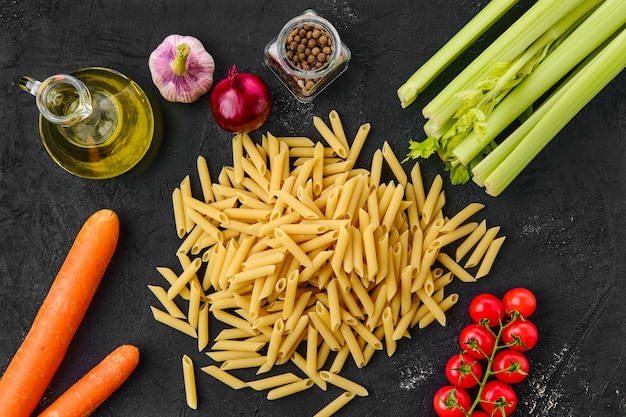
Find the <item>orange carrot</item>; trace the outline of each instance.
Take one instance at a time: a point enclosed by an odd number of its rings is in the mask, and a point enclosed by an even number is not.
[[[38,416],[41,417],[87,417],[112,394],[128,378],[139,362],[139,349],[132,345],[122,345],[109,354],[98,364],[59,397]]]
[[[119,220],[115,212],[104,208],[90,216],[79,232],[34,320],[30,330],[0,379],[0,416],[21,417],[29,417],[39,402],[65,355],[68,347],[92,299],[116,248],[119,234]]]

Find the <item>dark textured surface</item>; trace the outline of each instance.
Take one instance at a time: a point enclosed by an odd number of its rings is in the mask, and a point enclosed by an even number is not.
[[[160,282],[156,266],[178,266],[174,253],[180,241],[175,237],[170,194],[184,176],[195,175],[196,156],[207,156],[213,176],[225,164],[230,164],[230,134],[220,130],[209,115],[208,95],[189,105],[162,102],[166,138],[156,160],[147,170],[105,181],[82,180],[63,171],[49,158],[39,140],[35,100],[16,86],[21,74],[39,78],[92,65],[116,68],[154,93],[147,65],[148,54],[171,32],[197,36],[217,60],[216,79],[222,79],[230,65],[259,74],[268,82],[274,95],[274,110],[264,130],[280,135],[315,135],[311,119],[337,109],[349,133],[367,121],[373,125],[362,161],[369,161],[374,150],[388,140],[400,158],[405,154],[408,137],[422,138],[420,108],[449,74],[444,74],[411,108],[402,111],[395,94],[397,87],[487,1],[413,1],[357,2],[322,0],[318,2],[196,1],[0,1],[0,302],[0,370],[4,368],[25,335],[78,229],[92,212],[108,206],[120,214],[122,229],[119,249],[44,401],[54,398],[118,344],[133,343],[141,348],[142,362],[125,386],[98,409],[95,416],[268,416],[311,415],[339,392],[314,389],[288,399],[269,402],[261,392],[230,390],[206,375],[198,374],[199,411],[188,410],[184,401],[180,357],[187,352],[201,367],[211,361],[197,351],[193,340],[153,321],[148,305],[155,302],[146,285]],[[433,416],[431,401],[434,391],[444,383],[444,361],[457,350],[455,339],[468,320],[465,310],[472,296],[485,290],[501,295],[512,286],[525,285],[536,292],[540,306],[535,321],[540,331],[540,345],[529,354],[533,374],[517,388],[520,404],[516,414],[549,417],[626,415],[625,349],[626,329],[624,243],[626,239],[626,74],[622,73],[560,133],[501,197],[491,199],[473,184],[452,188],[446,180],[449,214],[475,200],[486,204],[483,214],[491,225],[499,224],[507,240],[491,275],[476,284],[453,284],[462,298],[449,315],[449,325],[412,332],[412,339],[403,339],[392,359],[380,352],[364,370],[348,365],[344,374],[368,387],[370,397],[353,400],[340,416]],[[286,21],[310,6],[333,23],[354,54],[347,72],[311,104],[298,104],[263,64],[263,49]],[[426,180],[443,171],[438,159],[421,162]],[[480,49],[480,43],[458,61],[461,65]],[[520,13],[531,3],[523,0],[510,16]]]

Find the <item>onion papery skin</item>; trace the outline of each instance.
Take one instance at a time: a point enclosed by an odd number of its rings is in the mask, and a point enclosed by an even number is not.
[[[272,110],[272,97],[269,87],[261,78],[254,74],[243,72],[237,72],[235,65],[228,70],[228,76],[215,85],[211,94],[210,105],[212,115],[217,124],[226,131],[239,134],[250,132],[259,128],[264,124]]]

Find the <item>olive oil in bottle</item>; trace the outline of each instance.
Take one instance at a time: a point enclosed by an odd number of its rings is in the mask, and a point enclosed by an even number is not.
[[[125,173],[139,163],[160,140],[159,120],[155,117],[154,106],[140,86],[119,72],[110,69],[93,67],[79,70],[69,75],[60,75],[51,77],[42,83],[25,77],[21,82],[22,88],[36,95],[40,113],[40,131],[42,140],[47,151],[58,164],[68,171],[80,177],[98,179],[110,178]]]

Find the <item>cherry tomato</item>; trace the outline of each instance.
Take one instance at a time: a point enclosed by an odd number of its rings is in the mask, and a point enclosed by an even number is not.
[[[517,405],[517,396],[514,390],[510,386],[499,380],[493,380],[486,383],[481,394],[481,400],[480,404],[483,409],[489,416],[498,417],[505,417],[510,415],[515,409]]]
[[[446,385],[438,390],[435,395],[433,401],[433,406],[436,412],[439,417],[466,417],[465,411],[470,409],[472,402],[470,395],[463,389],[452,385]]]
[[[502,302],[508,315],[510,315],[516,311],[524,318],[529,318],[534,312],[536,308],[536,296],[529,290],[522,287],[510,289],[503,297]]]
[[[511,350],[524,351],[531,349],[536,345],[538,338],[538,331],[535,325],[531,321],[520,318],[516,318],[505,326],[502,332],[501,338],[503,343],[507,345]]]
[[[471,357],[471,356],[460,353],[450,357],[447,363],[445,373],[450,383],[464,389],[468,389],[477,385],[482,376],[482,367],[477,359]]]
[[[482,325],[473,323],[466,326],[460,333],[459,342],[461,348],[465,353],[465,354],[477,359],[483,359],[488,357],[492,354],[495,344],[495,337],[491,331],[483,326]]]
[[[486,324],[490,327],[494,327],[499,325],[500,321],[504,319],[505,313],[505,309],[501,300],[492,294],[483,293],[474,297],[471,301],[469,307],[469,314],[473,321]]]
[[[522,352],[508,349],[496,353],[492,365],[492,370],[495,374],[496,378],[508,384],[515,384],[521,382],[528,376],[529,368],[529,362],[525,355]]]

